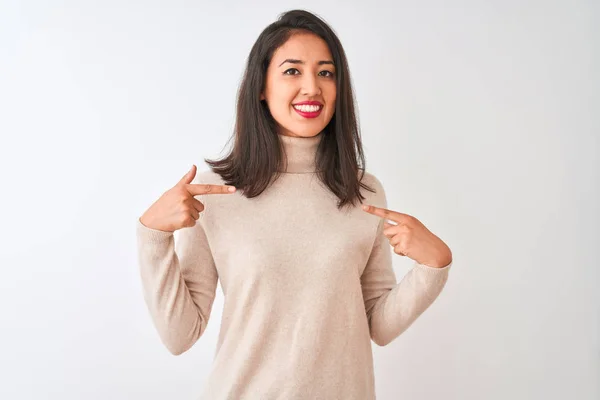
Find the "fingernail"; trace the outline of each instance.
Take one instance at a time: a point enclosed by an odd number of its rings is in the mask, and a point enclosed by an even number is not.
[[[363,205],[362,208],[363,210],[367,211],[369,208],[369,206],[367,205]]]
[[[229,187],[228,190],[230,192],[235,192],[236,190],[236,188],[234,187]]]

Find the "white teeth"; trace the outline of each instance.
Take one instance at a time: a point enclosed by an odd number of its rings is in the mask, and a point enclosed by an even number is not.
[[[319,111],[321,107],[316,105],[294,105],[294,108],[300,111],[305,112],[314,112]]]

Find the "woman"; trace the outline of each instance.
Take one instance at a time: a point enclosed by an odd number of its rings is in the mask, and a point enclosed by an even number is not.
[[[203,399],[375,399],[371,340],[383,347],[403,332],[434,301],[446,283],[452,259],[449,247],[412,216],[389,210],[380,180],[364,170],[364,158],[355,114],[347,59],[338,38],[326,23],[309,12],[296,10],[285,13],[262,32],[250,52],[238,99],[232,153],[218,161],[205,160],[212,169],[197,174],[195,165],[175,186],[163,194],[139,219],[137,227],[140,266],[145,300],[164,345],[175,355],[187,351],[205,332],[219,279],[224,293],[224,306],[217,348]],[[392,266],[391,247],[396,254],[414,259],[416,264],[398,284]],[[371,207],[359,208],[364,199]]]

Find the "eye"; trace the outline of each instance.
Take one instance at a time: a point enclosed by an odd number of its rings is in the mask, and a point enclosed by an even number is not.
[[[334,77],[334,73],[330,71],[326,70],[323,70],[318,73],[322,76],[329,77],[331,78]],[[289,73],[292,71],[298,72],[299,75],[299,70],[295,68],[289,68],[282,73],[285,75],[298,75],[295,73]]]

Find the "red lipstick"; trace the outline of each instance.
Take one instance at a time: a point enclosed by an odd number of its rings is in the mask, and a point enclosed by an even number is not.
[[[319,116],[323,108],[323,104],[318,101],[301,101],[303,102],[294,103],[293,106],[299,106],[303,105],[316,106],[319,108],[315,109],[315,107],[310,107],[310,110],[301,110],[293,107],[296,112],[303,117],[308,118],[315,118]]]

